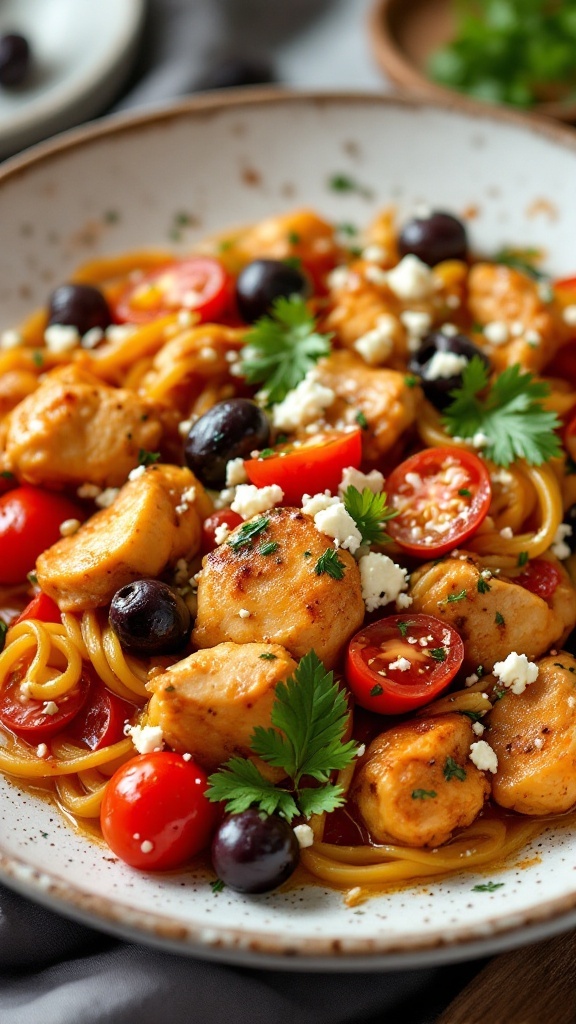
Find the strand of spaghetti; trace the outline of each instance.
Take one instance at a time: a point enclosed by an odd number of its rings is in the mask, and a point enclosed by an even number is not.
[[[155,380],[144,387],[148,397],[154,399],[163,399],[171,389],[181,384],[188,378],[192,376],[198,372],[199,356],[197,353],[187,358],[178,360],[174,365],[170,365],[163,373],[158,373]]]
[[[139,390],[143,383],[145,377],[152,367],[152,357],[148,356],[137,360],[128,368],[122,385],[129,390]]]
[[[79,651],[83,660],[90,661],[90,656],[83,637],[80,623],[76,617],[70,613],[63,612],[61,615],[63,626],[70,639]]]
[[[102,257],[84,263],[76,270],[71,280],[78,283],[99,284],[120,277],[126,277],[135,271],[150,270],[174,261],[174,255],[168,251],[160,250],[146,250],[122,254],[116,256]]]
[[[68,811],[77,817],[98,818],[101,806],[108,780],[101,776],[97,785],[88,785],[85,780],[88,772],[83,772],[78,776],[62,776],[56,780],[56,789],[59,800]]]
[[[557,480],[552,469],[546,465],[540,466],[526,466],[524,469],[535,487],[540,504],[541,522],[540,527],[533,533],[524,533],[508,538],[503,537],[496,531],[477,535],[467,543],[468,549],[482,555],[517,555],[525,551],[530,559],[536,558],[550,547],[563,516],[562,500]]]
[[[148,676],[143,666],[139,666],[134,658],[130,664],[123,651],[116,635],[108,625],[102,632],[102,645],[110,669],[125,687],[137,696],[143,699],[148,699],[150,695],[145,686]]]
[[[166,341],[165,329],[171,325],[177,323],[177,314],[173,313],[159,318],[143,326],[137,328],[122,341],[108,344],[90,354],[87,365],[91,372],[98,376],[105,377],[110,374],[124,369],[138,359],[155,354]]]
[[[38,758],[31,748],[24,748],[24,744],[18,745],[17,749],[0,747],[0,770],[17,777],[28,778],[49,778],[61,775],[69,775],[99,766],[122,757],[130,757],[135,753],[132,741],[128,738],[108,747],[89,752],[79,750],[77,755],[64,759],[50,757]]]
[[[499,532],[507,527],[517,534],[533,512],[537,502],[537,494],[529,478],[516,467],[512,466],[505,470],[499,470],[490,464],[490,472],[492,484],[492,499],[489,513],[494,522],[494,529]]]
[[[82,636],[90,659],[100,679],[116,694],[126,700],[134,700],[134,692],[126,687],[117,677],[110,667],[106,658],[102,642],[102,634],[96,611],[87,611],[82,614],[81,627]]]
[[[556,412],[558,416],[562,418],[573,408],[576,403],[576,393],[569,382],[558,378],[544,377],[541,379],[549,386],[550,392],[548,396],[541,402],[544,408],[550,411]]]
[[[63,627],[30,619],[18,624],[8,632],[6,646],[0,656],[0,687],[2,686],[12,668],[20,662],[26,653],[35,650],[34,656],[26,673],[28,695],[37,699],[48,701],[60,697],[75,687],[80,679],[82,668],[82,661],[78,651],[69,638],[63,635]],[[66,667],[61,673],[49,665],[55,650],[64,656]]]
[[[430,402],[424,400],[421,405],[418,416],[417,425],[417,429],[421,438],[427,446],[432,447],[448,446],[467,448],[474,450],[471,443],[459,438],[454,438],[447,434],[442,425],[439,413]]]

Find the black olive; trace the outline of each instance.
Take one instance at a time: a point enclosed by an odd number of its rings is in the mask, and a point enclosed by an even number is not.
[[[123,649],[127,652],[144,656],[175,653],[183,648],[188,640],[191,628],[191,617],[188,607],[178,593],[161,581],[153,579],[141,579],[120,588],[115,594],[110,605],[109,621]]]
[[[112,322],[112,318],[108,304],[104,295],[99,289],[88,285],[72,284],[68,284],[57,287],[49,298],[48,313],[48,325],[68,325],[76,327],[80,335],[84,335],[90,330],[97,327],[104,331]]]
[[[564,537],[563,541],[570,549],[572,553],[576,553],[576,504],[574,504],[568,508],[564,515],[563,522],[572,528],[572,533]]]
[[[401,230],[398,241],[398,249],[401,256],[413,254],[431,267],[442,261],[451,259],[466,260],[468,251],[468,243],[466,230],[462,222],[450,214],[442,211],[433,211],[427,216],[416,216],[405,223]]]
[[[293,830],[286,820],[274,814],[267,816],[255,809],[249,809],[241,813],[230,815],[223,820],[214,837],[212,845],[212,860],[214,868],[221,880],[232,889],[245,893],[260,893],[270,891],[283,883],[294,872],[299,860],[299,845]]]
[[[23,35],[16,33],[9,33],[0,36],[0,84],[7,87],[19,86],[24,81],[29,71],[31,56],[30,46],[27,39]]]
[[[262,58],[255,58],[229,55],[216,60],[213,64],[197,81],[195,88],[198,91],[246,86],[274,82],[275,76],[270,62]]]
[[[454,374],[448,377],[438,377],[434,379],[427,379],[427,372],[434,357],[438,352],[464,356],[468,360],[477,355],[489,370],[490,361],[483,351],[479,348],[466,336],[462,334],[446,334],[441,330],[436,330],[425,336],[419,350],[412,355],[408,367],[410,372],[420,377],[420,382],[426,396],[431,403],[439,409],[444,409],[450,402],[450,391],[462,385],[462,372]]]
[[[296,267],[286,262],[269,259],[257,259],[246,266],[238,276],[236,287],[236,296],[239,313],[245,322],[251,323],[269,312],[275,299],[292,295],[307,296],[309,289],[309,283],[305,275]]]
[[[248,458],[253,450],[267,447],[270,439],[270,424],[265,414],[252,400],[240,398],[223,401],[215,405],[192,425],[185,442],[184,453],[187,465],[206,486],[220,488],[225,484],[227,461],[237,458]]]

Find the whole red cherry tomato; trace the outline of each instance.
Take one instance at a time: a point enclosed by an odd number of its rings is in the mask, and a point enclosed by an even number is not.
[[[10,584],[24,581],[28,572],[33,570],[37,557],[47,548],[61,539],[60,526],[67,519],[85,519],[85,513],[78,505],[62,495],[29,485],[24,485],[11,490],[0,497],[0,584]]]
[[[249,481],[258,487],[278,484],[284,492],[283,505],[299,505],[303,494],[314,494],[328,490],[336,492],[341,481],[343,470],[349,467],[359,468],[362,457],[361,429],[348,432],[332,430],[326,431],[297,446],[287,444],[278,446],[269,454],[245,461],[244,465]]]
[[[147,273],[135,283],[130,284],[115,302],[114,313],[116,321],[143,324],[185,308],[198,315],[205,322],[219,319],[230,302],[232,291],[232,280],[221,263],[214,258],[201,256],[171,263]]]
[[[208,845],[218,819],[217,805],[210,803],[204,794],[208,785],[206,772],[191,760],[186,762],[181,754],[163,751],[141,755],[127,762],[112,777],[105,792],[101,812],[101,825],[105,840],[116,855],[133,867],[143,870],[163,870],[176,868],[184,864]]]

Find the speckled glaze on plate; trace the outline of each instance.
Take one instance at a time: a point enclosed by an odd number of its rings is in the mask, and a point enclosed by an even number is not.
[[[4,231],[0,253],[0,328],[13,326],[82,260],[130,248],[172,245],[183,252],[200,236],[297,206],[312,206],[331,219],[364,223],[382,205],[395,204],[401,217],[422,201],[467,217],[475,250],[490,253],[507,244],[542,248],[550,272],[564,275],[576,271],[576,136],[560,127],[513,115],[359,95],[258,94],[197,99],[150,115],[116,119],[64,136],[6,164],[0,173],[0,222]],[[576,827],[562,826],[544,832],[504,867],[473,874],[466,872],[379,896],[355,908],[344,905],[342,894],[316,885],[296,885],[257,898],[211,891],[208,874],[199,870],[168,876],[138,874],[116,860],[104,846],[76,833],[49,804],[1,779],[0,879],[15,889],[66,914],[124,936],[190,954],[252,965],[291,969],[377,970],[444,962],[498,951],[576,926]],[[345,175],[361,187],[344,193],[329,188],[334,174]],[[504,884],[492,892],[474,892],[473,886],[490,881]]]

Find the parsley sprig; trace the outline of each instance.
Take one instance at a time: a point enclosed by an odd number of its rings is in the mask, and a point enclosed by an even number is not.
[[[209,777],[208,799],[214,802],[225,801],[227,813],[239,813],[254,805],[267,814],[278,812],[289,821],[300,815],[309,816],[325,811],[330,812],[344,803],[343,788],[329,781],[332,772],[347,767],[357,754],[358,748],[352,740],[342,742],[348,726],[349,713],[346,699],[334,680],[332,671],[327,672],[315,652],[311,651],[301,659],[299,666],[288,680],[277,684],[271,715],[272,728],[255,727],[251,739],[251,751],[268,764],[285,772],[288,781],[281,786],[276,786],[262,775],[256,765],[246,757],[234,756],[218,771]],[[314,787],[301,784],[307,777],[322,785]]]
[[[555,412],[545,411],[541,400],[549,395],[549,386],[544,382],[535,380],[530,372],[523,373],[517,363],[502,372],[488,388],[489,375],[483,361],[475,355],[462,372],[462,386],[451,392],[452,401],[445,411],[443,421],[449,435],[469,439],[480,432],[489,439],[483,453],[495,463],[506,467],[517,458],[524,458],[529,464],[538,465],[560,454],[560,443],[554,432],[561,424]]]
[[[368,488],[364,488],[362,493],[351,484],[346,489],[343,495],[343,502],[347,512],[354,520],[362,536],[362,542],[370,545],[390,540],[384,530],[383,524],[398,515],[398,511],[386,506],[386,493],[375,494]]]
[[[260,384],[264,386],[268,405],[272,405],[281,401],[289,391],[295,388],[320,358],[330,353],[330,336],[316,332],[316,324],[302,296],[294,295],[290,297],[279,297],[274,301],[270,315],[266,315],[257,320],[247,335],[240,366],[243,374],[249,384]]]

